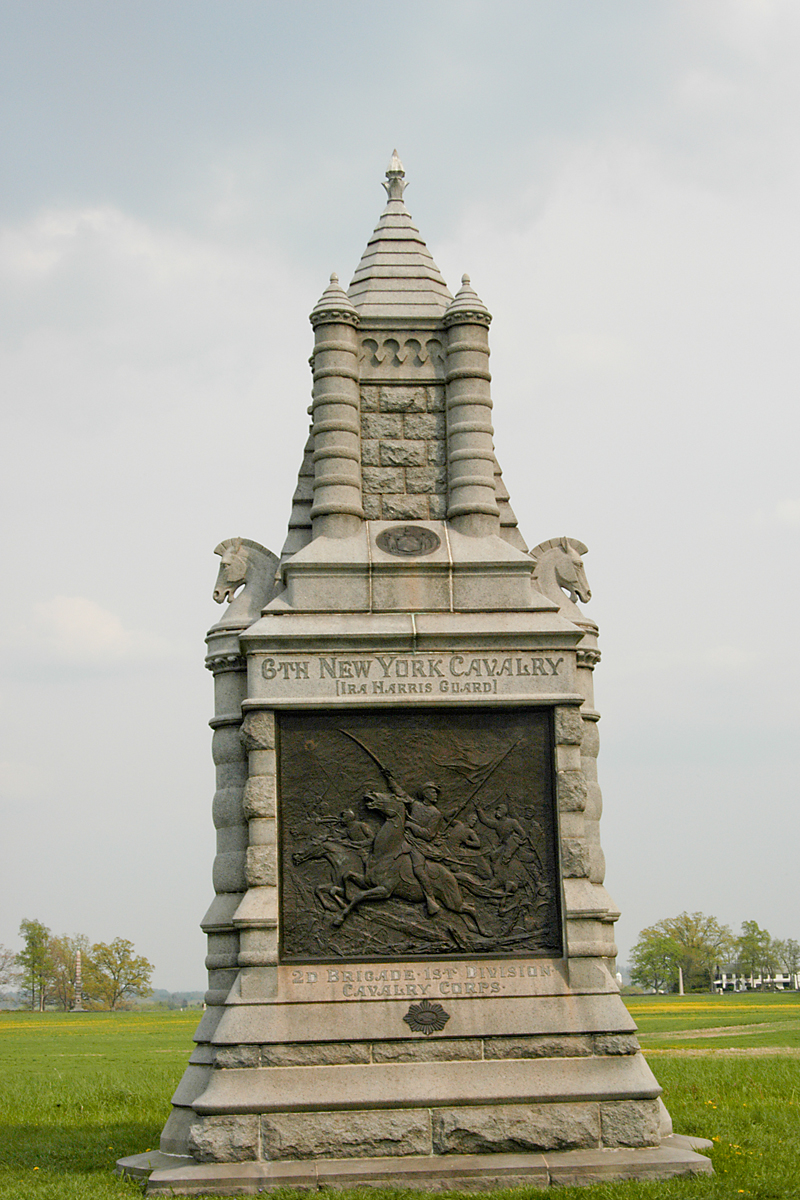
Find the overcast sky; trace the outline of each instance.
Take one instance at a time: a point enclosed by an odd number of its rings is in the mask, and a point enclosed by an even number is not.
[[[452,291],[465,270],[490,311],[496,450],[528,544],[563,534],[583,539],[604,658],[596,673],[608,889],[623,912],[617,932],[623,962],[641,927],[684,910],[703,910],[736,927],[752,918],[776,936],[800,938],[798,854],[798,648],[800,485],[798,475],[800,84],[800,7],[795,0],[405,0],[283,1],[251,0],[0,1],[0,368],[4,582],[1,592],[0,942],[15,948],[23,916],[97,941],[126,936],[155,963],[157,987],[203,988],[204,940],[197,926],[212,896],[211,678],[203,669],[203,635],[221,613],[211,600],[220,539],[245,535],[280,551],[307,426],[311,310],[333,269],[349,281],[385,202],[380,182],[395,144],[408,172],[407,204]]]

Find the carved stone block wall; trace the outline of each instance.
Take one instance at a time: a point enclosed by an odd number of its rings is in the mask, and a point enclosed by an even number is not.
[[[193,1126],[190,1143],[197,1162],[363,1158],[460,1154],[495,1154],[561,1150],[613,1149],[658,1146],[660,1139],[660,1111],[657,1099],[625,1101],[481,1105],[426,1109],[412,1108],[273,1113],[205,1117]]]
[[[612,1081],[600,1082],[582,1098],[563,1096],[558,1103],[544,1102],[537,1091],[527,1100],[476,1105],[467,1087],[462,1098],[439,1105],[414,1104],[347,1109],[338,1104],[311,1103],[308,1111],[252,1111],[238,1115],[207,1114],[196,1121],[191,1132],[192,1151],[200,1161],[214,1161],[370,1157],[425,1155],[514,1153],[527,1151],[656,1146],[660,1135],[660,1106],[633,1035],[586,1034],[554,1036],[480,1037],[363,1042],[277,1044],[218,1047],[214,1072],[236,1072],[243,1068],[291,1073],[296,1068],[359,1064],[367,1074],[383,1072],[388,1064],[417,1073],[440,1069],[434,1064],[453,1063],[455,1071],[486,1061],[496,1063],[499,1074],[510,1060],[532,1060],[533,1081],[538,1071],[580,1073],[599,1081],[598,1066],[615,1060],[639,1094],[633,1099],[618,1099]]]
[[[402,385],[361,385],[361,449],[364,515],[371,520],[443,519],[446,512],[447,487],[444,385],[419,383]]]

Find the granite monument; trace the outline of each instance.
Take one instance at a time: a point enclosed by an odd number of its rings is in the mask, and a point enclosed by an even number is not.
[[[711,1171],[694,1138],[676,1137],[615,982],[614,924],[619,914],[603,883],[593,672],[599,658],[596,624],[578,606],[590,601],[581,541],[554,536],[529,550],[517,526],[494,450],[487,311],[466,274],[453,298],[404,205],[404,168],[394,154],[384,184],[389,199],[346,293],[334,274],[313,311],[311,424],[281,556],[244,537],[222,541],[214,599],[228,606],[206,638],[216,697],[212,747],[217,771],[215,897],[202,923],[208,938],[208,1004],[158,1152],[121,1160],[120,1169],[145,1178],[149,1194],[252,1193],[283,1185],[344,1187],[379,1182],[428,1189],[554,1184]]]

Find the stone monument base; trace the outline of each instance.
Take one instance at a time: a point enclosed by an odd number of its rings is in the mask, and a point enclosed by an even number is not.
[[[193,1158],[154,1152],[119,1159],[116,1173],[145,1181],[145,1195],[205,1195],[256,1194],[282,1187],[309,1189],[373,1186],[416,1188],[427,1191],[486,1191],[501,1187],[577,1186],[628,1179],[661,1181],[673,1177],[714,1173],[710,1161],[699,1150],[712,1148],[711,1141],[673,1134],[663,1138],[657,1147],[608,1149],[601,1148],[533,1153],[404,1156],[198,1164]]]

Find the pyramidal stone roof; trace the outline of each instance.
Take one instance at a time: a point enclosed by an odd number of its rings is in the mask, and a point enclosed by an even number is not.
[[[441,319],[453,298],[444,280],[403,201],[405,171],[395,149],[387,173],[387,180],[383,184],[389,197],[387,205],[370,239],[348,290],[350,300],[362,318],[375,319],[386,317],[390,319],[427,318]]]
[[[366,472],[371,478],[365,505],[368,520],[446,519],[448,470],[444,384],[427,382],[420,386],[393,377],[391,368],[378,378],[368,374],[359,380],[360,402],[358,429],[361,441],[358,468],[363,486]],[[492,317],[464,274],[460,290],[453,298],[402,201],[405,173],[395,150],[387,172],[388,202],[346,295],[334,273],[311,314],[314,326],[327,314],[358,317],[375,327],[409,326],[409,320],[425,318],[438,327],[437,337],[445,336],[443,316],[474,315],[487,327]],[[288,533],[281,557],[282,563],[304,548],[312,539],[316,457],[315,432],[312,420],[292,504]],[[493,457],[494,493],[499,515],[499,534],[508,544],[526,552],[497,459]],[[398,508],[416,505],[420,511],[399,513]],[[376,381],[391,394],[377,396]]]

